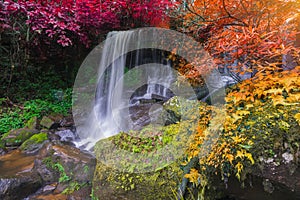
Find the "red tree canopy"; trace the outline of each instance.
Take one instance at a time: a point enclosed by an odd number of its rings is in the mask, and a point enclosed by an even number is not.
[[[67,46],[72,45],[74,41],[78,39],[86,45],[89,45],[91,39],[96,37],[101,33],[105,33],[111,30],[122,29],[144,26],[151,26],[160,25],[165,20],[167,20],[166,11],[172,7],[171,0],[142,0],[138,1],[128,0],[121,0],[117,1],[109,0],[54,0],[50,1],[44,0],[20,0],[16,1],[10,0],[0,1],[0,33],[8,29],[17,31],[27,29],[27,40],[33,39],[35,43],[44,42],[49,42],[54,40],[62,46]]]

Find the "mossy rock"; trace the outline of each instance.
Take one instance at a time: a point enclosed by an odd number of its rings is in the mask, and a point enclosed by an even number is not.
[[[56,121],[50,118],[51,117],[44,116],[41,121],[40,124],[42,126],[48,129],[52,128],[51,127],[55,122]]]
[[[167,111],[168,115],[166,116],[167,120],[167,122],[170,121],[171,123],[175,123],[181,120],[186,120],[190,119],[192,115],[197,115],[199,107],[203,106],[207,106],[207,104],[196,100],[188,100],[179,96],[175,96],[171,98],[168,101],[163,104],[163,108]]]
[[[182,178],[182,171],[180,167],[179,161],[183,155],[183,147],[187,142],[179,135],[182,127],[178,124],[173,124],[168,126],[159,128],[154,126],[147,126],[143,129],[139,131],[130,131],[128,134],[123,132],[118,135],[105,139],[99,141],[94,147],[97,160],[97,164],[93,182],[93,186],[94,196],[100,199],[128,199],[132,200],[153,199],[175,199],[177,190]]]
[[[38,130],[34,129],[25,128],[22,128],[18,129],[14,129],[6,133],[1,137],[1,141],[4,142],[5,146],[8,147],[14,147],[19,146],[28,139],[35,134],[38,133]]]
[[[37,129],[38,128],[37,117],[35,116],[33,117],[29,120],[26,122],[25,127],[29,128],[30,129]]]
[[[42,146],[44,142],[48,140],[48,136],[47,133],[40,133],[32,136],[21,145],[20,148],[23,151],[27,153],[33,153],[39,150]]]
[[[182,172],[179,167],[179,163],[174,163],[160,170],[154,172],[140,173],[134,173],[122,172],[111,168],[107,166],[100,162],[97,162],[96,168],[93,181],[93,196],[99,199],[111,199],[145,200],[153,199],[157,200],[161,199],[164,200],[173,199],[176,197],[176,193],[182,177]]]

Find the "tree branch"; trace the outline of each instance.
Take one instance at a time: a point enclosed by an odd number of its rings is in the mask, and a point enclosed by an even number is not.
[[[227,9],[225,4],[225,0],[222,0],[222,2],[224,10],[228,16],[228,17],[233,19],[241,23],[245,26],[250,26],[248,24],[237,18],[231,15],[229,11]]]

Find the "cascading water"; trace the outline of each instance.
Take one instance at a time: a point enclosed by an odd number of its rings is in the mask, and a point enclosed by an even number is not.
[[[84,134],[79,134],[85,136],[76,144],[87,149],[91,149],[98,140],[110,137],[122,131],[126,131],[134,128],[134,124],[130,118],[132,118],[128,108],[137,104],[146,99],[151,99],[155,96],[165,100],[169,99],[173,95],[167,90],[175,80],[174,71],[169,63],[165,60],[164,64],[160,64],[164,58],[159,57],[156,50],[143,49],[144,42],[142,33],[134,31],[122,31],[118,32],[112,32],[107,35],[108,39],[104,45],[98,73],[99,74],[95,98],[92,113],[89,114],[89,118],[83,127]],[[136,92],[139,88],[145,88],[139,92]],[[135,53],[128,54],[133,49]],[[144,68],[140,68],[139,65],[144,65]],[[129,69],[128,65],[134,65]],[[126,69],[129,73],[125,73]],[[154,35],[151,37],[158,37]],[[158,108],[158,113],[160,108]]]

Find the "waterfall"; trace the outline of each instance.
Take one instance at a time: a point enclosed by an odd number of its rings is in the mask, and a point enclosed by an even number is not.
[[[109,33],[103,47],[101,59],[98,71],[99,76],[97,82],[97,87],[92,111],[89,115],[83,129],[77,131],[85,131],[79,135],[84,136],[76,145],[90,150],[95,144],[99,140],[113,136],[122,131],[127,131],[133,128],[128,107],[135,105],[142,99],[151,99],[155,96],[166,100],[172,96],[168,89],[175,80],[175,75],[170,63],[169,63],[155,50],[143,49],[143,45],[148,42],[140,32],[132,31],[121,31],[119,32],[113,32]],[[153,38],[158,37],[153,34]]]

